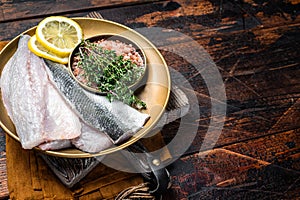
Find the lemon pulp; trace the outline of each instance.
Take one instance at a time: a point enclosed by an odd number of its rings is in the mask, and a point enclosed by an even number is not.
[[[82,30],[78,23],[71,19],[66,17],[58,16],[51,16],[53,17],[48,17],[41,21],[38,25],[36,29],[36,39],[42,46],[55,54],[60,57],[65,57],[69,55],[76,46],[76,45],[80,43],[83,37]]]

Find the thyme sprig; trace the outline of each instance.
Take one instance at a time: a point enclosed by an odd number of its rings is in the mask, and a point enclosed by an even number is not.
[[[83,75],[87,81],[87,85],[94,88],[98,89],[99,91],[107,93],[107,98],[111,101],[115,100],[119,100],[138,109],[142,109],[146,108],[146,104],[133,94],[134,92],[128,87],[140,78],[145,68],[138,66],[129,59],[125,60],[122,55],[117,55],[115,51],[105,49],[94,43],[86,40],[80,45],[78,54],[79,58],[78,67],[84,71]]]

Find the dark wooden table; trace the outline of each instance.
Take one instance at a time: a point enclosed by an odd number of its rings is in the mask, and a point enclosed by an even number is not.
[[[181,125],[196,127],[196,134],[191,145],[180,158],[169,166],[173,186],[166,192],[165,199],[300,199],[300,47],[300,0],[278,0],[274,1],[260,0],[195,0],[189,1],[179,0],[169,1],[109,0],[63,1],[27,1],[0,1],[0,45],[1,49],[10,40],[22,32],[35,25],[44,18],[51,15],[62,15],[70,17],[80,17],[94,11],[100,13],[106,19],[120,23],[135,29],[160,27],[161,34],[147,36],[160,50],[172,72],[172,77],[176,83],[179,71],[186,81],[178,85],[189,96],[196,96],[190,100],[191,110],[187,117],[195,115],[195,109],[199,109],[199,118],[195,120],[177,120],[165,126],[161,132],[166,144],[173,140]],[[214,76],[208,73],[199,71],[197,67],[202,65],[193,50],[200,47],[211,60],[207,65],[216,67],[225,86],[226,99],[221,100],[214,98],[213,93],[223,92],[217,85],[208,85],[205,75]],[[5,138],[9,137],[1,129],[0,134],[0,198],[7,199],[14,188],[7,188],[6,163]],[[207,135],[212,120],[219,120],[217,126],[224,125],[220,136],[217,129],[212,129],[210,139]],[[214,103],[227,108],[224,118],[214,115]],[[209,140],[213,146],[203,147],[203,142]],[[184,56],[179,55],[173,52],[183,52]],[[162,40],[162,36],[167,36]]]

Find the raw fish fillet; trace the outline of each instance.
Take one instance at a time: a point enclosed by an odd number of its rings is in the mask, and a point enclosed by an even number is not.
[[[72,144],[70,139],[66,139],[64,140],[55,140],[44,143],[38,146],[42,150],[56,150],[63,149],[67,148],[72,147]]]
[[[83,122],[81,122],[82,128],[81,130],[82,134],[78,137],[74,139],[66,140],[56,140],[47,142],[40,145],[39,144],[39,148],[42,150],[55,150],[67,148],[72,147],[72,145],[81,150],[90,153],[94,153],[99,152],[108,148],[112,146],[113,145],[113,141],[103,132],[91,127]]]
[[[79,149],[86,152],[93,153],[99,152],[112,146],[113,144],[112,140],[103,132],[101,132],[98,130],[92,127],[91,127],[83,122],[82,125],[82,134],[77,138],[71,140],[73,145]]]
[[[46,107],[47,105],[44,127],[44,138],[48,141],[59,140],[72,139],[79,136],[81,133],[81,124],[79,118],[73,110],[69,106],[61,95],[48,79],[48,82],[46,90]],[[43,69],[46,70],[46,68]]]
[[[84,90],[71,76],[67,70],[63,65],[46,60],[47,65],[49,70],[49,75],[66,100],[69,104],[76,112],[84,122],[101,132],[105,132],[115,143],[121,142],[127,139],[134,134],[137,130],[141,129],[146,121],[150,115],[141,113],[134,109],[129,106],[122,103],[116,103],[112,104],[108,101],[101,101],[101,103],[98,103],[92,98]]]
[[[56,140],[72,139],[78,137],[81,133],[81,125],[78,117],[71,109],[54,87],[50,81],[46,71],[46,67],[45,63],[42,59],[31,53],[27,46],[28,40],[31,38],[27,34],[20,37],[17,50],[7,63],[2,72],[0,85],[4,104],[8,114],[14,124],[22,146],[25,149],[30,149],[43,143]]]
[[[136,132],[141,129],[146,120],[150,117],[148,114],[142,113],[135,109],[130,106],[127,105],[120,101],[115,100],[115,101],[110,102],[105,96],[97,95],[93,93],[86,91],[84,91],[85,94],[96,103],[100,105],[105,105],[105,106],[112,114],[116,119],[116,121],[121,121],[123,120],[126,125],[128,129],[133,130],[131,131]]]

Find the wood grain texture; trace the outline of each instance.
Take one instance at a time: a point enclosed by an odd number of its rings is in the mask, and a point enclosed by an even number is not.
[[[133,4],[138,4],[150,2],[155,2],[155,0],[143,0],[145,1],[137,0],[116,0],[112,1],[108,0],[88,0],[84,1],[68,0],[53,0],[47,1],[31,0],[26,1],[1,1],[0,8],[0,22],[3,22],[29,18],[38,17],[43,17],[51,15],[56,15],[65,14],[71,12],[93,9],[101,9],[109,7],[118,7],[125,6]]]
[[[300,141],[299,134],[299,129],[294,130],[275,134],[264,137],[259,138],[226,146],[224,148],[247,156],[268,162],[275,165],[280,166],[284,168],[293,170],[298,171],[300,170],[300,158],[299,145]]]
[[[205,43],[201,39],[197,40],[206,49],[210,50],[210,54],[216,62],[225,83],[227,100],[227,115],[223,131],[218,141],[217,146],[223,146],[240,141],[248,140],[269,135],[275,133],[287,131],[299,128],[299,104],[297,103],[300,96],[299,77],[300,77],[299,64],[299,52],[294,44],[299,44],[299,39],[297,36],[297,31],[291,33],[289,27],[277,29],[277,33],[283,35],[280,39],[268,45],[263,45],[256,50],[257,46],[254,38],[247,42],[249,36],[249,32],[234,33],[229,36],[224,35],[223,37],[218,36],[220,41],[216,44]],[[191,153],[198,151],[205,136],[209,124],[211,108],[210,109],[211,100],[204,81],[200,74],[193,76],[195,69],[192,65],[183,61],[177,56],[168,52],[162,52],[167,61],[170,66],[179,71],[188,78],[191,77],[189,83],[193,86],[198,102],[192,102],[192,105],[199,105],[201,115],[199,120],[192,123],[195,127],[199,124],[198,134],[195,141],[189,151]],[[169,142],[176,133],[172,137],[172,129],[178,126],[178,122],[165,127],[164,134]],[[185,43],[178,45],[192,55],[193,45]],[[263,37],[268,30],[263,29],[259,31],[256,31],[256,35]],[[226,52],[227,50],[229,55],[221,59],[218,55],[222,52]],[[241,43],[245,43],[244,48],[236,46]],[[239,48],[242,50],[229,51],[230,48],[235,49]],[[291,117],[284,117],[290,111]]]
[[[222,149],[215,149],[209,151],[191,155],[182,158],[172,165],[172,178],[173,186],[167,194],[166,199],[210,199],[255,199],[253,198],[262,199],[295,199],[299,198],[298,189],[300,185],[299,180],[300,175],[298,171],[289,170],[270,163],[237,153]]]
[[[140,4],[133,1],[125,6],[108,6],[88,5],[81,10],[69,10],[62,14],[66,16],[84,16],[90,11],[100,11],[103,17],[123,24],[135,29],[142,28],[160,27],[171,30],[154,35],[146,35],[149,39],[155,43],[171,68],[181,73],[188,81],[179,83],[180,87],[190,96],[195,94],[197,98],[191,101],[191,107],[198,105],[201,117],[186,124],[197,128],[197,134],[191,146],[181,158],[169,167],[172,176],[173,184],[165,199],[214,199],[218,198],[237,199],[299,199],[300,140],[299,142],[300,122],[300,40],[299,35],[300,31],[299,0],[269,1],[265,0],[257,1],[246,0],[240,1],[229,0],[213,1],[208,0],[200,1],[194,0],[190,1],[178,0],[167,1],[147,2]],[[187,55],[195,58],[193,50],[199,45],[203,47],[217,66],[219,70],[225,85],[227,98],[227,111],[223,130],[216,144],[217,149],[198,153],[207,131],[211,117],[211,98],[205,82],[194,66],[182,57],[173,53],[171,49],[180,49]],[[36,11],[22,12],[27,18],[15,20],[7,15],[12,9],[5,15],[2,6],[14,3],[8,2],[1,5],[3,19],[0,23],[0,40],[9,40],[29,28],[35,25],[45,16],[51,14],[52,10],[34,16]],[[101,197],[111,198],[111,185],[106,186],[98,191],[88,177],[84,183],[72,192],[80,199]],[[170,142],[175,136],[182,120],[178,120],[162,128],[162,134],[166,143]],[[106,171],[119,178],[115,185],[122,183],[130,185],[140,182],[129,182],[124,175]],[[197,44],[187,41],[182,37],[171,33],[177,31],[193,39]],[[37,178],[32,180],[37,193],[43,194],[40,190],[41,184]],[[100,167],[97,172],[99,176],[98,182],[110,179],[109,175],[102,180],[100,176],[104,175]],[[175,82],[180,81],[174,72],[171,77]],[[191,109],[188,117],[192,118],[197,114]],[[192,86],[192,90],[188,88],[188,84]],[[29,170],[34,173],[34,167]],[[19,182],[10,184],[23,184]],[[46,1],[41,1],[42,6]],[[61,8],[66,11],[66,6]],[[177,148],[181,148],[179,143]]]
[[[7,137],[7,164],[8,168],[7,170],[9,194],[11,199],[88,199],[92,197],[99,198],[112,199],[122,190],[130,186],[139,184],[143,181],[142,177],[137,174],[133,174],[117,171],[100,164],[80,182],[71,189],[67,188],[56,176],[43,160],[35,151],[25,150],[19,145],[21,144],[10,137]]]

